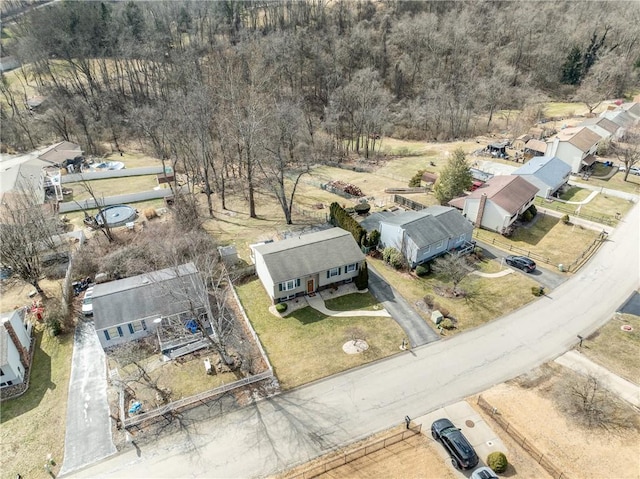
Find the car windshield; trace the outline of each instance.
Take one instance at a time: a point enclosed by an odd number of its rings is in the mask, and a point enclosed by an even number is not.
[[[92,300],[92,298],[90,297],[86,298],[84,298],[83,303],[84,304],[86,305],[91,304]]]

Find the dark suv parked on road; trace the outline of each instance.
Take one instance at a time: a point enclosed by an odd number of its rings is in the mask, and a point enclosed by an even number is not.
[[[510,266],[513,266],[524,271],[529,273],[532,272],[536,269],[536,263],[528,257],[520,256],[516,256],[510,255],[505,258],[505,262]]]
[[[456,428],[450,420],[445,418],[437,419],[432,425],[431,428],[432,435],[435,440],[440,441],[450,454],[452,463],[457,469],[472,469],[478,464],[479,460],[474,448],[470,444],[462,433],[459,428]]]

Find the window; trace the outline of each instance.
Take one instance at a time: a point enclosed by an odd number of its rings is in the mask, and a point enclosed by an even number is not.
[[[282,283],[279,284],[279,291],[287,291],[292,290],[300,286],[300,279],[294,279],[296,280],[292,280]]]
[[[346,273],[350,273],[356,271],[358,268],[357,262],[346,266],[345,271]]]
[[[341,268],[333,268],[327,271],[327,278],[330,278],[335,276],[339,276],[341,273]]]
[[[436,249],[438,249],[442,247],[444,243],[442,239],[441,241],[438,242],[435,246]]]
[[[104,331],[105,337],[108,341],[112,338],[118,337],[122,337],[123,335],[122,328],[119,326],[115,327],[113,327],[108,329]]]
[[[0,369],[0,376],[4,376],[4,371],[3,373],[2,369]]]
[[[144,320],[139,320],[128,324],[128,326],[130,334],[133,334],[147,329],[146,324]]]

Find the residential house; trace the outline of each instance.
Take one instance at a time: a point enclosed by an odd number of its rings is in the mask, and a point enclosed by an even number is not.
[[[6,313],[0,314],[0,388],[6,387],[22,383],[25,377],[25,371],[30,366],[31,325],[26,319],[26,310],[23,308]]]
[[[339,228],[331,228],[321,231],[297,236],[279,241],[251,246],[257,274],[271,300],[276,303],[301,295],[310,294],[334,285],[352,281],[358,274],[365,257],[351,233]]]
[[[418,211],[405,211],[398,213],[388,212],[376,213],[360,224],[367,230],[377,229],[380,233],[380,246],[397,248],[402,253],[409,265],[413,268],[451,250],[457,250],[472,245],[473,224],[454,208],[442,206],[434,206]]]
[[[535,157],[511,174],[524,178],[538,189],[537,196],[544,198],[550,197],[564,185],[568,182],[571,171],[571,167],[557,157]]]
[[[475,226],[502,233],[506,233],[517,218],[533,204],[538,188],[519,176],[504,175],[491,178],[480,188],[466,196],[453,199],[448,204],[454,207],[460,209],[465,217],[474,222]]]
[[[544,141],[532,138],[525,143],[523,153],[525,158],[529,158],[539,156],[544,156],[546,149],[546,144]]]
[[[601,136],[601,138],[606,139],[612,138],[615,139],[619,139],[619,126],[615,123],[608,119],[604,117],[593,117],[585,120],[576,126],[580,127],[584,126],[590,129],[594,132]]]
[[[621,139],[625,135],[626,131],[630,128],[636,123],[636,119],[630,112],[619,108],[614,110],[607,110],[602,112],[600,116],[609,120],[619,126],[618,135]]]
[[[625,103],[620,106],[621,109],[625,111],[631,116],[637,120],[640,120],[640,103],[636,102],[632,102],[628,103]]]
[[[197,331],[189,331],[189,322],[209,310],[206,289],[199,272],[192,262],[175,267],[123,279],[97,284],[93,288],[92,303],[95,328],[102,347],[106,348],[154,334],[161,328],[167,329],[172,325],[187,338],[173,345],[177,347],[201,338],[194,335]],[[163,351],[168,348],[161,344]]]
[[[545,156],[552,157],[557,157],[566,163],[570,165],[573,173],[579,173],[583,168],[591,166],[596,160],[595,154],[596,154],[598,143],[602,137],[588,128],[584,127],[577,127],[567,128],[561,131],[554,137],[548,140],[546,150]]]
[[[524,134],[522,135],[521,135],[512,142],[512,147],[517,150],[521,150],[520,151],[524,150],[525,145],[531,138],[532,140],[532,136],[528,134]]]

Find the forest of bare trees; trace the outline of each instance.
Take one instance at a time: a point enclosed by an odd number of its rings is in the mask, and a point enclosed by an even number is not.
[[[438,141],[469,137],[490,130],[495,114],[501,110],[524,109],[550,99],[577,100],[593,106],[603,98],[621,97],[638,85],[640,69],[640,4],[629,2],[526,2],[353,0],[226,0],[214,2],[87,2],[63,1],[32,9],[3,25],[3,54],[19,58],[23,67],[1,78],[1,140],[4,151],[23,151],[62,138],[79,143],[88,154],[120,149],[134,141],[187,176],[207,195],[210,216],[214,216],[211,195],[216,194],[224,206],[226,192],[240,185],[248,197],[250,216],[255,217],[255,187],[268,188],[277,199],[288,222],[296,184],[312,163],[340,160],[352,152],[368,158],[374,153],[381,135]],[[33,90],[47,99],[35,112],[24,105]]]

